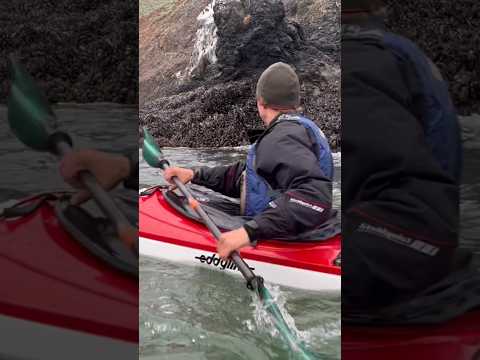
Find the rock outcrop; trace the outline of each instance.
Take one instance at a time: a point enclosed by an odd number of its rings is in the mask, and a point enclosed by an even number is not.
[[[389,26],[392,30],[409,38],[417,43],[438,66],[444,76],[449,83],[454,103],[462,114],[470,114],[474,112],[480,112],[480,54],[480,2],[474,0],[452,1],[447,0],[429,1],[406,0],[400,1],[388,0],[389,8]]]
[[[218,61],[218,69],[225,78],[232,77],[245,77],[278,61],[295,64],[301,44],[304,40],[304,35],[299,24],[287,20],[284,5],[281,0],[273,1],[260,1],[218,0],[214,7],[214,18],[217,29],[218,40],[216,53]]]
[[[340,110],[339,27],[339,3],[333,0],[291,0],[284,2],[277,0],[216,0],[213,5],[214,29],[216,37],[216,62],[211,62],[212,57],[206,55],[203,61],[192,61],[185,58],[185,45],[189,46],[188,54],[198,56],[194,49],[199,34],[193,31],[191,17],[185,18],[185,38],[182,42],[182,49],[175,50],[171,43],[164,41],[171,36],[169,26],[175,31],[181,30],[178,20],[186,13],[192,14],[192,9],[198,10],[198,2],[190,1],[179,1],[181,15],[174,9],[169,14],[157,15],[165,27],[162,38],[141,43],[141,98],[140,125],[147,125],[163,146],[234,146],[248,144],[246,129],[259,128],[261,124],[256,110],[255,91],[256,81],[265,68],[278,61],[284,61],[294,66],[300,77],[304,112],[316,121],[324,131],[335,149],[339,147]],[[164,61],[152,59],[168,56],[152,48],[157,40],[156,47],[176,51],[175,66],[166,62],[164,72],[157,64],[146,69],[147,76],[142,76],[143,68]],[[147,20],[143,25],[151,26],[152,21]],[[196,67],[192,69],[187,68],[193,63]]]
[[[14,52],[39,82],[52,102],[109,102],[133,104],[138,103],[138,8],[136,2],[129,0],[115,0],[99,1],[79,0],[75,1],[65,0],[52,1],[48,0],[17,0],[0,2],[0,99],[2,103],[8,94],[7,69],[7,55]]]

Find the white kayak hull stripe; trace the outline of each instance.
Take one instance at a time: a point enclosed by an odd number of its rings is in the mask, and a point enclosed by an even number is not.
[[[305,269],[291,267],[248,259],[246,259],[249,266],[253,268],[255,273],[263,277],[265,281],[276,284],[289,287],[312,291],[330,291],[339,292],[341,288],[341,276],[333,274],[318,272]],[[228,273],[228,274],[241,276],[240,273],[231,262],[222,261],[217,254],[203,250],[183,246],[146,238],[140,237],[139,251],[141,255],[158,259],[181,263],[193,266],[197,266]]]

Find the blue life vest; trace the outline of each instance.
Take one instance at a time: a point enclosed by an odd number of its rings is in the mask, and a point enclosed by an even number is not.
[[[451,100],[448,88],[439,71],[426,55],[410,40],[386,31],[383,35],[383,45],[392,52],[398,60],[412,64],[418,79],[418,87],[411,88],[414,103],[413,112],[422,124],[427,142],[431,149],[434,156],[444,170],[458,182],[460,181],[463,157],[460,130],[456,110]]]
[[[256,148],[257,142],[250,147],[247,158],[245,183],[245,215],[252,217],[264,211],[269,205],[280,193],[273,190],[266,180],[256,173],[255,166]],[[324,175],[333,180],[334,169],[332,156],[328,142],[324,134],[313,121],[300,115],[290,114],[283,114],[278,118],[277,122],[288,121],[296,122],[304,126],[311,135],[315,142],[315,154],[318,160],[318,163]]]

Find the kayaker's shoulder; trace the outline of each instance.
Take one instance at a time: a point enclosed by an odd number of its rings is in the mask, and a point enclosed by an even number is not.
[[[269,143],[276,143],[283,139],[300,140],[305,139],[305,140],[309,139],[307,129],[301,123],[294,121],[281,121],[272,128],[271,131],[266,134],[262,140],[262,142]]]

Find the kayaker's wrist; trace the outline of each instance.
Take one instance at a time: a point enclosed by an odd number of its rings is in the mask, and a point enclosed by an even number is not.
[[[258,225],[255,220],[251,220],[246,223],[245,223],[243,227],[247,233],[249,237],[250,243],[253,247],[257,245],[258,237]]]

